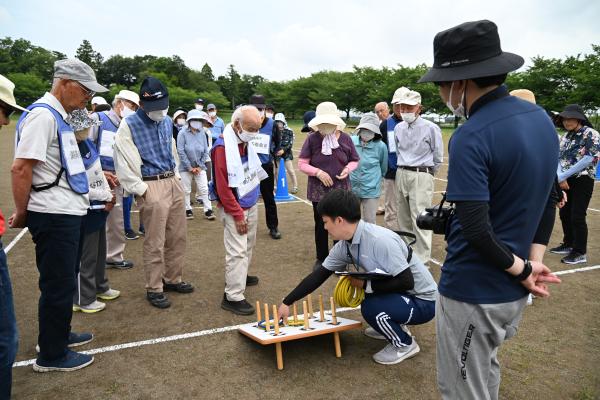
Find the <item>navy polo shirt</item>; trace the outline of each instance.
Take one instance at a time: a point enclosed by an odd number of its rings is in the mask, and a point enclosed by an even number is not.
[[[489,203],[489,216],[494,233],[512,252],[522,258],[528,258],[530,247],[542,215],[555,176],[558,159],[558,139],[553,125],[543,109],[533,104],[512,96],[508,96],[506,87],[502,86],[478,100],[476,112],[453,135],[449,144],[449,166],[447,196],[448,201],[481,201]],[[479,304],[491,304],[515,301],[526,295],[527,291],[506,272],[495,267],[467,242],[462,233],[458,220],[455,216],[451,221],[447,237],[447,256],[443,266],[438,290],[444,296],[463,302]]]

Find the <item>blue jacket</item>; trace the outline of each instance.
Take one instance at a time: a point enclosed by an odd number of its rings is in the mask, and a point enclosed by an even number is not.
[[[207,136],[203,129],[193,134],[188,127],[183,127],[179,132],[177,139],[177,151],[180,159],[179,170],[181,172],[188,172],[190,168],[200,167],[201,169],[206,170],[206,163],[208,160],[209,153]]]
[[[388,166],[388,152],[387,147],[383,141],[379,140],[372,140],[361,146],[359,136],[353,135],[352,140],[360,159],[358,166],[350,175],[350,179],[352,191],[360,198],[378,198],[381,194],[381,181],[387,170]]]

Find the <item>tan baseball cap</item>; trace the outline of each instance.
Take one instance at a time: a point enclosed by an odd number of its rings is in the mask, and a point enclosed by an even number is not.
[[[393,104],[397,104],[401,98],[403,98],[406,92],[410,91],[408,88],[404,87],[399,87],[394,93],[391,103]]]
[[[14,83],[4,76],[0,74],[0,100],[9,106],[16,110],[24,111],[25,112],[29,112],[26,109],[16,104],[16,101],[14,95],[14,87],[15,87]]]

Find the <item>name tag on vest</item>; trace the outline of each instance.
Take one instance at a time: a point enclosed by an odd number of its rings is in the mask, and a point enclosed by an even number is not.
[[[387,132],[388,148],[388,152],[392,153],[396,153],[397,149],[396,150],[396,145],[394,132],[393,130]]]
[[[102,135],[100,149],[100,154],[101,156],[113,158],[114,152],[113,147],[115,142],[115,138],[116,132],[104,130],[102,131]]]
[[[257,134],[255,138],[249,142],[254,148],[258,154],[264,154],[268,155],[270,152],[270,136],[265,134],[259,134],[261,133]]]
[[[253,190],[260,184],[260,180],[258,176],[258,172],[256,170],[250,173],[248,162],[243,164],[244,175],[244,179],[241,185],[237,189],[239,198],[241,198]]]
[[[74,132],[63,132],[59,136],[60,138],[64,157],[66,161],[66,167],[67,171],[71,176],[79,174],[85,172],[85,168],[83,162],[77,143]]]

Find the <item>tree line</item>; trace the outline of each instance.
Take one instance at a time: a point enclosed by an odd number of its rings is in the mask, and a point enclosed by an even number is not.
[[[240,74],[231,64],[224,74],[216,77],[207,62],[198,70],[188,67],[180,56],[160,57],[149,55],[128,57],[120,55],[113,55],[106,59],[94,49],[88,40],[83,40],[74,56],[89,64],[96,72],[99,82],[111,89],[104,97],[110,101],[118,91],[125,88],[137,91],[144,76],[152,75],[165,82],[170,92],[171,110],[179,107],[190,109],[196,98],[200,97],[222,109],[232,109],[237,105],[247,102],[253,93],[261,93],[279,111],[285,112],[291,118],[297,118],[323,101],[334,101],[348,118],[351,112],[370,112],[378,101],[390,101],[394,90],[403,85],[421,92],[425,112],[448,114],[447,109],[438,96],[438,89],[432,84],[415,84],[428,68],[424,63],[412,67],[400,65],[380,68],[354,66],[352,71],[342,72],[325,70],[287,81],[270,81],[259,75]],[[596,114],[600,106],[600,45],[592,45],[592,52],[588,54],[577,54],[560,59],[554,58],[534,57],[526,70],[509,74],[507,84],[510,89],[525,88],[533,91],[539,104],[548,110],[559,111],[567,104],[577,103],[590,113]],[[64,53],[42,48],[25,39],[14,39],[6,37],[0,40],[0,72],[16,84],[15,94],[19,103],[30,104],[50,88],[54,61],[67,57]]]

